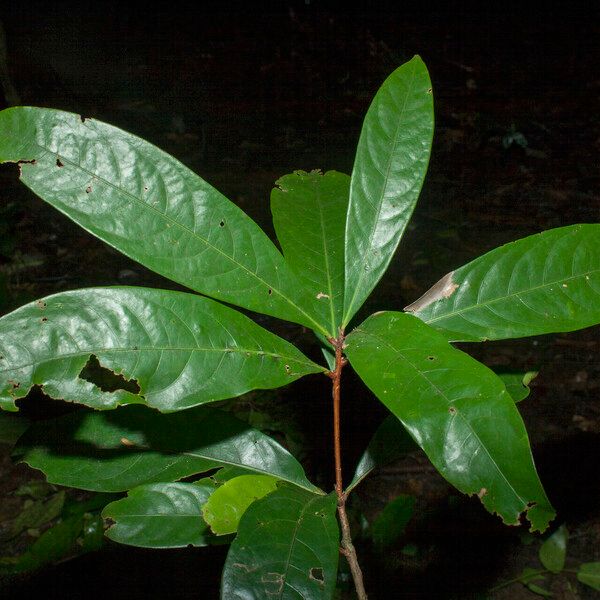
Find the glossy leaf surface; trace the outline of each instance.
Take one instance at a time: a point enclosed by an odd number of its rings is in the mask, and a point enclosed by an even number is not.
[[[331,336],[336,336],[342,319],[344,287],[344,234],[349,195],[350,179],[347,175],[331,170],[323,174],[318,171],[307,172],[297,171],[278,180],[271,194],[271,207],[275,230],[287,263],[302,284],[323,307],[321,319],[328,323],[328,330]]]
[[[127,497],[111,503],[103,509],[102,516],[110,524],[105,535],[114,541],[133,546],[153,548],[170,548],[207,545],[212,537],[206,524],[202,518],[201,509],[215,488],[207,484],[203,486],[190,483],[156,483],[136,487],[129,491]]]
[[[74,114],[45,108],[15,107],[0,112],[0,162],[29,161],[21,164],[21,179],[31,190],[91,233],[130,257],[162,275],[209,296],[327,332],[316,317],[317,301],[306,295],[286,266],[282,256],[260,228],[242,211],[211,186],[170,155],[141,139],[110,125]]]
[[[319,496],[286,486],[282,486],[275,491],[251,505],[241,519],[237,536],[230,549],[223,572],[221,595],[222,600],[237,598],[277,598],[282,600],[315,599],[330,600],[335,588],[339,549],[339,535],[336,517],[336,495]]]
[[[174,481],[192,475],[225,466],[244,468],[247,473],[269,474],[307,490],[317,490],[306,478],[302,467],[291,454],[271,438],[224,412],[206,408],[200,408],[164,415],[140,406],[128,406],[112,412],[95,412],[84,410],[48,421],[36,423],[21,438],[16,448],[16,455],[32,467],[43,471],[51,483],[96,491],[114,492],[127,490],[145,483]]]
[[[81,403],[99,409],[111,409],[121,404],[144,403],[165,412],[175,411],[211,401],[233,397],[250,390],[284,385],[305,374],[322,370],[289,343],[262,328],[240,313],[207,298],[185,293],[143,288],[110,287],[87,289],[57,294],[24,306],[0,319],[0,407],[14,410],[14,400],[25,396],[32,385],[40,385],[49,396]],[[106,393],[97,385],[83,378],[82,371],[93,354],[102,366],[125,378],[121,388]],[[138,393],[131,392],[131,385],[137,386]]]
[[[405,308],[455,341],[476,341],[512,338],[575,330],[600,323],[600,224],[580,224],[550,230],[515,241],[495,249],[447,275],[419,300]]]
[[[443,476],[463,493],[478,495],[487,509],[498,514],[508,524],[518,524],[520,513],[526,513],[533,530],[544,530],[555,515],[536,474],[524,424],[502,381],[489,369],[466,354],[452,347],[443,336],[414,317],[403,313],[385,312],[370,317],[347,337],[347,354],[352,365],[368,386],[403,424]]]
[[[540,560],[544,567],[550,571],[558,574],[564,568],[566,556],[566,552],[568,537],[568,530],[563,523],[542,545],[539,552]]]
[[[351,482],[346,491],[350,491],[357,485],[370,473],[376,468],[387,464],[409,452],[414,451],[417,447],[415,443],[405,428],[396,416],[392,414],[385,419],[376,431],[360,459]]]
[[[227,481],[213,493],[206,503],[202,511],[203,518],[209,525],[211,530],[218,535],[230,534],[236,532],[241,518],[248,507],[255,501],[265,496],[277,488],[277,479],[270,476],[252,475],[243,475]]]
[[[426,66],[420,58],[416,56],[397,69],[386,79],[374,98],[365,118],[359,141],[351,180],[350,197],[346,227],[345,258],[345,303],[343,323],[347,324],[369,295],[385,271],[413,212],[427,169],[431,148],[434,120],[431,84]]]

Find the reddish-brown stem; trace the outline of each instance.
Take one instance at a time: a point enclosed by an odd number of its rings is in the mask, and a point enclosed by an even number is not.
[[[342,465],[341,460],[340,410],[342,368],[346,365],[346,360],[343,355],[344,339],[343,331],[341,329],[337,339],[330,340],[335,349],[335,369],[330,374],[332,381],[333,409],[333,428],[335,471],[335,489],[338,500],[338,513],[341,529],[341,546],[340,551],[346,558],[350,567],[358,599],[367,600],[367,596],[364,586],[362,573],[352,541],[350,527],[345,508],[347,497],[343,489]]]

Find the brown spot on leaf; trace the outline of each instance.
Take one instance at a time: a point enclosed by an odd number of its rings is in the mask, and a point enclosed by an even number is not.
[[[86,187],[85,191],[87,194],[91,193],[92,189],[92,188],[93,187],[90,186]]]
[[[482,487],[480,491],[478,492],[477,496],[481,499],[486,495],[488,491],[487,490],[485,487]]]
[[[451,406],[448,408],[448,412],[452,415],[455,415],[457,413],[457,409],[455,407]]]
[[[41,309],[45,309],[47,305],[47,304],[45,301],[41,300],[37,300],[36,302],[36,306]]]
[[[450,297],[455,291],[460,286],[452,280],[455,271],[451,271],[434,284],[429,290],[413,303],[405,307],[403,311],[416,313],[424,309],[431,304],[442,299]]]

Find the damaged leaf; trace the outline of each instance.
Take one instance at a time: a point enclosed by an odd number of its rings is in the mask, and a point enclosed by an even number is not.
[[[58,294],[44,299],[43,310],[36,301],[0,318],[0,406],[13,411],[15,399],[24,397],[33,385],[40,385],[48,396],[89,405],[97,409],[111,409],[123,404],[142,403],[167,413],[212,401],[234,397],[253,389],[264,389],[285,385],[306,374],[324,370],[304,356],[292,345],[262,328],[239,312],[206,298],[185,293],[143,288],[112,287],[87,289]],[[122,379],[122,384],[97,385],[90,381],[90,358],[101,369],[112,371]]]
[[[334,494],[318,496],[296,488],[281,486],[276,490],[252,504],[244,514],[239,524],[238,534],[230,548],[223,572],[221,595],[222,600],[239,597],[248,598],[278,598],[282,600],[296,600],[300,598],[330,600],[335,588],[339,550],[339,535],[336,517],[336,498]]]
[[[265,234],[244,212],[201,178],[174,158],[146,141],[113,126],[88,118],[82,121],[79,115],[45,108],[13,107],[0,112],[0,162],[21,162],[21,181],[40,197],[94,235],[126,255],[167,278],[214,298],[300,324],[327,333],[326,323],[319,321],[320,308],[319,301],[306,292],[287,267],[282,256]]]
[[[443,476],[463,493],[479,495],[484,506],[492,513],[497,513],[506,524],[517,525],[523,512],[529,520],[533,531],[544,531],[555,514],[540,483],[533,461],[525,427],[513,401],[502,382],[492,371],[466,354],[452,347],[443,336],[414,317],[403,313],[385,312],[370,317],[347,337],[347,355],[354,369],[376,395],[403,424]]]

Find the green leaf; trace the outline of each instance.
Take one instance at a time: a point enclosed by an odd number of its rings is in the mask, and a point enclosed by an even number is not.
[[[518,524],[521,513],[526,513],[533,530],[543,531],[555,514],[539,481],[533,461],[525,427],[513,401],[499,378],[489,369],[466,354],[452,347],[443,336],[413,316],[402,313],[385,312],[373,315],[346,338],[347,354],[352,365],[368,386],[403,424],[443,476],[463,493],[478,495],[487,509],[498,514],[507,524]]]
[[[12,567],[7,570],[13,573],[18,573],[35,570],[45,565],[66,558],[75,548],[77,539],[81,533],[83,525],[83,516],[74,516],[65,519],[43,533],[34,543],[27,552],[20,556]]]
[[[13,446],[29,425],[29,421],[16,415],[4,413],[0,411],[0,444],[5,444],[11,446]],[[0,408],[2,405],[1,400],[0,402]]]
[[[575,330],[600,323],[600,224],[580,224],[550,230],[512,242],[493,250],[445,276],[417,301],[405,308],[455,341],[479,341],[512,338]]]
[[[428,71],[420,57],[416,56],[397,69],[386,79],[374,98],[365,118],[357,149],[350,187],[350,200],[346,225],[345,260],[345,295],[343,325],[347,324],[369,295],[387,268],[402,236],[416,204],[428,165],[434,128],[433,98]]]
[[[351,491],[370,473],[376,468],[391,462],[409,452],[415,450],[417,446],[397,417],[392,414],[385,419],[376,431],[367,448],[361,457],[355,471],[352,481],[345,492]]]
[[[335,371],[335,352],[333,349],[331,342],[328,341],[326,337],[316,331],[315,334],[318,340],[321,351],[325,359],[330,371]]]
[[[371,526],[371,533],[374,545],[378,548],[382,549],[394,543],[403,533],[414,512],[415,497],[402,494],[388,503],[380,514],[376,517]]]
[[[318,491],[307,479],[301,466],[291,454],[271,438],[238,420],[227,413],[205,407],[164,415],[140,406],[128,406],[112,412],[97,412],[84,409],[49,421],[36,423],[24,434],[16,448],[16,456],[31,466],[44,472],[49,482],[95,491],[110,492],[124,491],[145,483],[173,481],[224,466],[234,466],[246,469],[246,473],[269,474],[307,490]]]
[[[286,341],[265,330],[240,313],[207,298],[185,293],[144,288],[111,287],[80,290],[57,294],[24,306],[0,319],[0,407],[15,410],[14,401],[25,396],[33,385],[42,386],[47,395],[88,405],[98,409],[112,409],[122,404],[143,403],[165,412],[179,410],[207,402],[237,396],[253,389],[282,386],[306,374],[323,370]],[[118,375],[114,391],[105,391],[86,377],[84,369],[91,356],[96,357],[101,368]]]
[[[202,513],[204,519],[215,534],[220,535],[231,534],[237,531],[239,522],[246,509],[255,501],[263,497],[276,489],[278,480],[274,477],[261,475],[243,475],[227,481],[213,493],[204,506]]]
[[[104,531],[103,522],[100,515],[84,514],[83,521],[83,525],[81,533],[81,553],[85,553],[101,549],[104,543]]]
[[[552,597],[552,593],[534,583],[525,583],[526,587],[535,594],[540,595],[544,597]]]
[[[600,562],[592,562],[590,563],[585,563],[580,565],[577,575],[577,579],[582,583],[600,592]]]
[[[251,505],[241,519],[237,536],[230,548],[223,572],[221,598],[227,600],[234,598],[277,598],[282,600],[313,599],[330,600],[335,588],[339,549],[339,534],[336,516],[336,498],[334,494],[319,496],[286,486],[282,486],[275,491]]]
[[[524,373],[516,372],[500,372],[496,371],[497,376],[502,380],[508,392],[515,403],[517,403],[528,397],[530,393],[529,383],[536,378],[539,372],[537,371],[529,371]]]
[[[562,524],[540,547],[539,556],[540,560],[545,568],[554,573],[559,573],[564,567],[566,555],[566,549],[568,538],[568,532],[566,525]]]
[[[347,175],[330,170],[324,174],[318,171],[307,172],[297,171],[279,179],[271,194],[271,207],[276,234],[281,245],[286,262],[301,283],[323,307],[321,319],[328,323],[328,330],[331,336],[337,337],[342,318],[344,286],[344,231],[349,197],[350,179]]]
[[[192,546],[204,546],[208,544],[211,536],[209,529],[202,519],[201,509],[215,488],[209,485],[200,486],[190,483],[156,483],[136,487],[129,491],[127,497],[107,505],[101,515],[110,524],[105,535],[114,541],[134,546],[153,548],[171,548]]]
[[[91,233],[123,253],[160,274],[204,294],[253,310],[296,322],[326,333],[325,324],[318,321],[318,301],[305,293],[285,264],[282,256],[260,228],[242,211],[202,179],[174,158],[145,141],[110,125],[74,114],[45,108],[13,107],[0,112],[0,162],[26,161],[21,164],[21,180],[35,193]]]
[[[47,501],[39,500],[33,501],[25,506],[21,513],[14,520],[11,533],[12,538],[16,536],[26,529],[35,529],[51,521],[60,515],[62,510],[65,499],[65,492],[61,491],[52,495]]]

